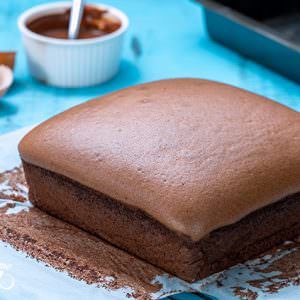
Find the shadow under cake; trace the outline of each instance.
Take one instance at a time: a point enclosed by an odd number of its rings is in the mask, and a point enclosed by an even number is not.
[[[129,88],[80,105],[52,118],[36,128],[23,139],[19,147],[32,202],[42,210],[78,226],[143,259],[185,280],[192,281],[202,278],[253,257],[277,244],[300,233],[300,138],[300,121],[298,113],[267,99],[227,85],[196,79],[177,79],[156,82]]]

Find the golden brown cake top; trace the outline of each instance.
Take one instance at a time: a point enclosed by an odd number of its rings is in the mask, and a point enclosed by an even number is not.
[[[68,110],[54,117],[32,130],[21,142],[19,146],[21,157],[27,162],[63,175],[129,205],[140,209],[172,230],[186,235],[196,241],[215,229],[236,222],[249,213],[289,195],[300,191],[300,118],[298,113],[286,107],[262,97],[234,87],[214,82],[196,79],[175,79],[155,82],[131,87],[85,103]]]

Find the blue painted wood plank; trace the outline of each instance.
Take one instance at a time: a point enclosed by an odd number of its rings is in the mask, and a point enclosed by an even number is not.
[[[4,133],[27,125],[39,122],[65,109],[88,99],[134,84],[170,77],[201,77],[229,83],[275,99],[280,102],[300,110],[300,86],[262,67],[211,41],[206,34],[202,9],[195,2],[187,0],[142,0],[131,0],[127,1],[113,0],[107,0],[106,3],[117,6],[128,14],[131,22],[130,29],[126,38],[120,72],[114,79],[105,84],[89,88],[79,89],[58,89],[44,85],[33,80],[28,73],[24,53],[16,23],[18,15],[31,6],[47,2],[40,0],[12,0],[8,1],[0,1],[0,50],[14,50],[18,51],[15,73],[15,84],[8,94],[0,102],[0,133]]]

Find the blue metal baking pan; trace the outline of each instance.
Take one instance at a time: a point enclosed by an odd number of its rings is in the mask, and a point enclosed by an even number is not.
[[[241,54],[262,64],[273,69],[282,74],[300,83],[300,0],[288,0],[282,1],[262,0],[198,0],[204,7],[207,30],[212,39],[226,46],[235,50]]]

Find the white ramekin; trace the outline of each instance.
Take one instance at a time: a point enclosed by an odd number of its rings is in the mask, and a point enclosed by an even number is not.
[[[128,19],[126,15],[119,10],[113,7],[101,4],[91,4],[95,7],[107,9],[121,20],[121,27],[116,31],[103,37],[86,39],[70,40],[51,38],[37,34],[29,30],[26,25],[29,21],[48,14],[62,12],[71,6],[71,2],[57,2],[36,6],[24,12],[18,19],[18,25],[21,32],[27,58],[29,68],[32,75],[39,80],[51,85],[61,87],[81,87],[99,84],[108,80],[116,74],[119,68],[122,44],[124,34],[128,26]]]

